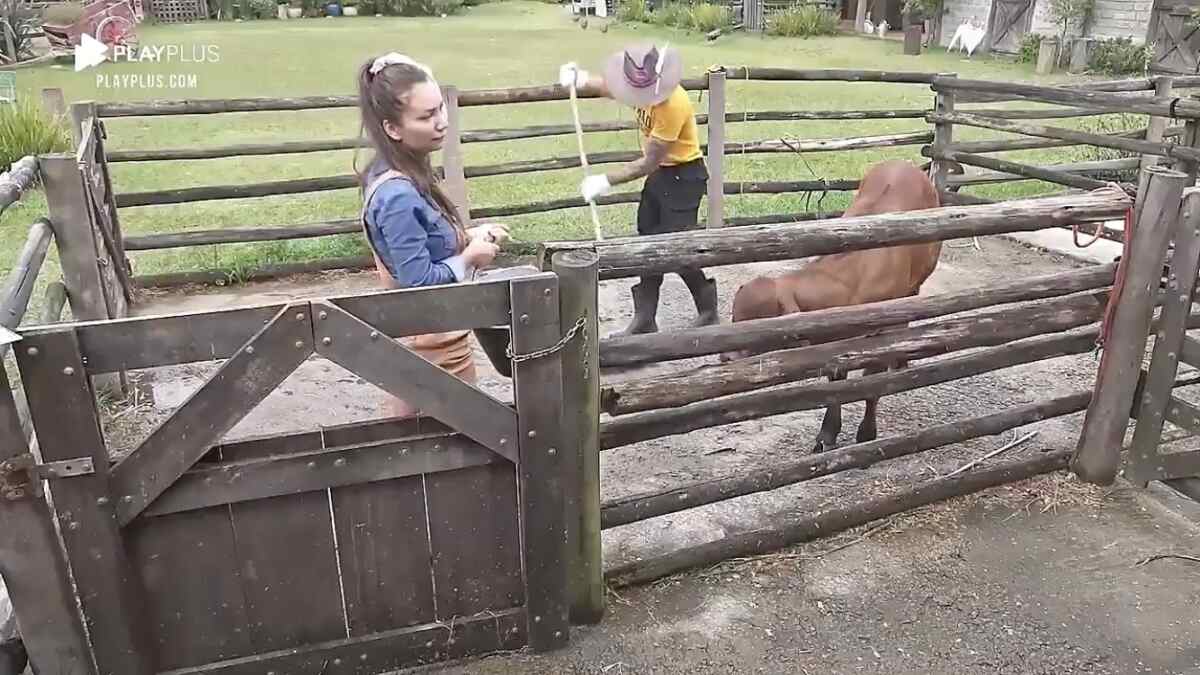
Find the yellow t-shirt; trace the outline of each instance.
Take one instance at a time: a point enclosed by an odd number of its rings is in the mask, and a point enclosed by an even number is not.
[[[663,166],[671,166],[693,161],[702,157],[699,142],[694,110],[686,92],[681,86],[676,86],[674,92],[664,101],[648,108],[637,108],[637,117],[643,138],[653,137],[669,144],[667,157],[659,164]]]

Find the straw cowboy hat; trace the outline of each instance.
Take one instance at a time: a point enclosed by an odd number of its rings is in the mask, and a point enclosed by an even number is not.
[[[613,98],[622,103],[635,107],[647,107],[660,103],[668,98],[682,79],[682,62],[678,51],[665,45],[661,47],[650,44],[630,45],[609,57],[604,66],[604,81]]]

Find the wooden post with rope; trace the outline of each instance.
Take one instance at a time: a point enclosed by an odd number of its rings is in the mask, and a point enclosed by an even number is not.
[[[1149,176],[1141,210],[1133,231],[1126,233],[1126,253],[1121,259],[1100,339],[1102,354],[1098,369],[1094,395],[1086,413],[1080,437],[1070,463],[1071,470],[1083,481],[1101,485],[1113,484],[1120,468],[1122,447],[1143,359],[1168,243],[1180,216],[1183,189],[1188,179],[1187,174],[1155,165],[1145,171]],[[1136,236],[1137,246],[1128,244]]]

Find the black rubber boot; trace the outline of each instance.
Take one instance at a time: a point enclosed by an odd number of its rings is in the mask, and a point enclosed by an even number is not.
[[[648,283],[644,277],[642,281],[632,287],[631,292],[634,301],[635,315],[627,328],[614,334],[614,337],[658,332],[656,317],[661,285],[661,278],[655,283]]]
[[[697,312],[697,318],[692,322],[692,327],[697,327],[720,324],[717,309],[718,297],[715,279],[706,278],[700,270],[693,274],[681,275],[693,297]]]

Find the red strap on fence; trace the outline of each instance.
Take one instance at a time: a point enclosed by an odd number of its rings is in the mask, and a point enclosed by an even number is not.
[[[1131,206],[1125,214],[1125,220],[1122,253],[1115,275],[1113,286],[1105,308],[1100,333],[1096,345],[1097,349],[1102,349],[1107,343],[1110,334],[1113,316],[1124,284],[1126,271],[1134,237],[1134,212]],[[1101,355],[1101,364],[1099,368],[1103,369],[1104,359],[1107,353],[1106,349]]]

